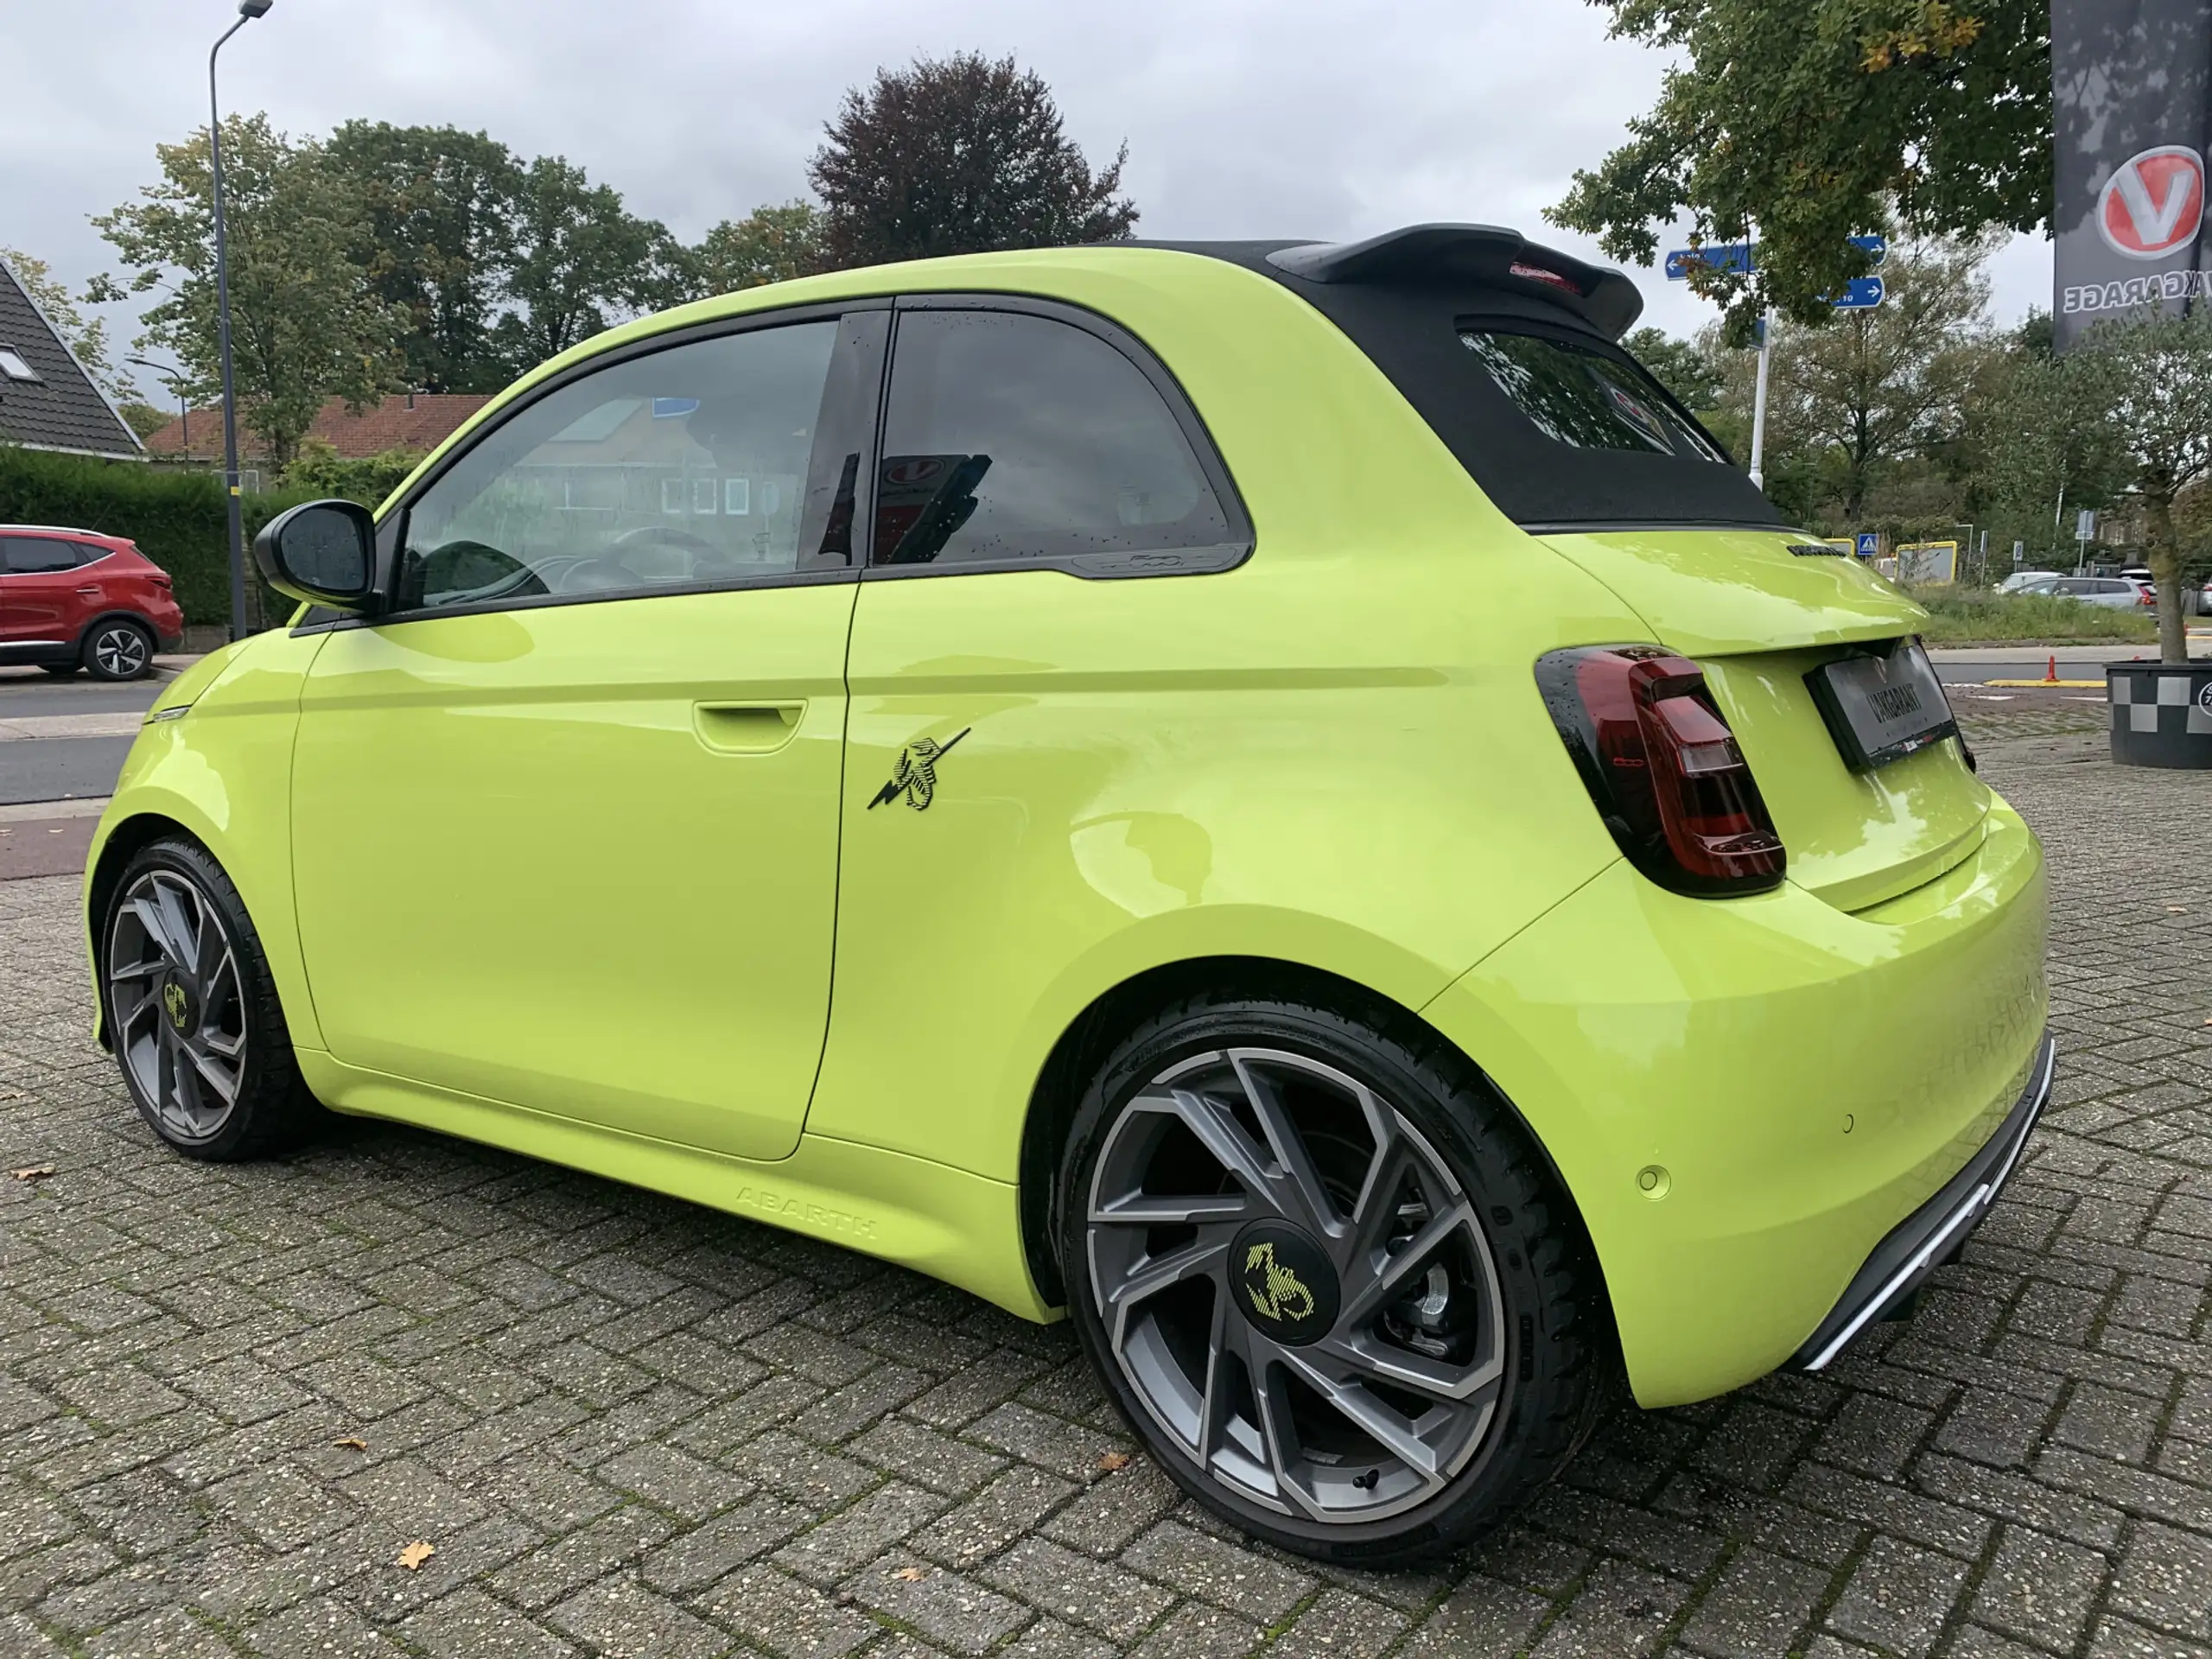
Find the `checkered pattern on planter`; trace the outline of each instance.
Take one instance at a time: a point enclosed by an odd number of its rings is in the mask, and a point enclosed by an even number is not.
[[[2212,675],[2208,675],[2191,696],[2195,675],[2136,673],[2115,671],[2109,678],[2113,730],[2146,734],[2212,734]]]

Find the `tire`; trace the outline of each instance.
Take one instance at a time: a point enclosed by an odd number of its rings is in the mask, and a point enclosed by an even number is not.
[[[73,677],[79,671],[80,664],[74,661],[64,664],[44,664],[40,665],[45,672],[58,678]]]
[[[215,1162],[245,1161],[295,1144],[314,1128],[321,1113],[302,1084],[267,959],[237,890],[217,862],[196,842],[178,836],[154,841],[131,857],[116,883],[100,925],[99,985],[107,1030],[128,1090],[143,1119],[168,1145],[188,1157]]]
[[[1325,1561],[1371,1565],[1410,1561],[1456,1547],[1510,1514],[1560,1470],[1611,1402],[1620,1363],[1602,1281],[1580,1220],[1515,1115],[1479,1072],[1421,1023],[1393,1009],[1351,1014],[1307,1001],[1207,994],[1186,1000],[1148,1019],[1108,1057],[1078,1104],[1061,1162],[1054,1222],[1073,1324],[1116,1404],[1171,1478],[1213,1512],[1261,1540]]]
[[[157,641],[143,626],[124,618],[109,618],[98,623],[86,634],[80,652],[81,664],[98,679],[107,682],[123,682],[137,679],[151,672]]]

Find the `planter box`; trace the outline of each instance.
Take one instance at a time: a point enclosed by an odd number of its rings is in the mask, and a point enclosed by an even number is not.
[[[2111,755],[2116,764],[2177,769],[2212,769],[2212,660],[2183,664],[2133,662],[2107,664],[2107,696],[2112,715]]]

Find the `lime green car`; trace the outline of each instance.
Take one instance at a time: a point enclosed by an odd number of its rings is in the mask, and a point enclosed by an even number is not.
[[[305,608],[166,687],[100,824],[85,890],[101,1031],[146,1122],[189,1157],[238,1160],[293,1140],[326,1108],[467,1136],[787,1228],[934,1274],[1028,1319],[1069,1317],[1132,1427],[1182,1488],[1253,1535],[1333,1560],[1395,1560],[1464,1539],[1559,1470],[1621,1376],[1646,1407],[1705,1399],[1785,1365],[1818,1370],[1953,1255],[2004,1183],[2049,1092],[2043,860],[2035,836],[1976,776],[1897,588],[1787,525],[1687,412],[1615,344],[1640,307],[1627,279],[1485,226],[1423,226],[1357,244],[1125,245],[949,258],[753,288],[621,327],[527,375],[426,462],[374,517],[343,501],[294,509],[257,544],[264,573]]]

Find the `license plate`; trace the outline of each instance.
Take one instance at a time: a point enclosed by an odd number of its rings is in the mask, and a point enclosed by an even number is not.
[[[1806,676],[1808,684],[1847,764],[1857,772],[1881,766],[1958,733],[1942,685],[1919,642],[1908,639],[1887,655],[1858,654],[1827,663]]]

